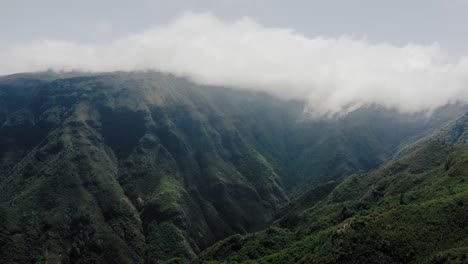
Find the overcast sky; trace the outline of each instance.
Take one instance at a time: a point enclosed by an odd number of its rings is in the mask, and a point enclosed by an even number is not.
[[[0,27],[2,31],[0,38],[2,42],[19,42],[34,40],[39,38],[58,39],[87,43],[104,42],[131,33],[139,32],[153,26],[167,23],[186,11],[204,12],[208,11],[225,20],[232,20],[244,16],[250,17],[267,27],[287,27],[312,37],[318,36],[333,37],[348,35],[359,37],[367,37],[370,41],[391,43],[402,45],[411,42],[426,44],[437,42],[453,55],[468,54],[468,1],[464,0],[337,0],[316,1],[312,0],[180,0],[69,0],[0,0]]]
[[[333,115],[346,112],[365,105],[378,104],[408,112],[432,110],[447,103],[468,102],[468,15],[468,0],[396,0],[388,1],[366,0],[289,1],[271,0],[173,0],[169,1],[75,0],[0,0],[0,74],[51,69],[56,70],[106,71],[125,70],[156,70],[185,76],[199,83],[265,91],[286,99],[306,99],[309,103],[308,111],[318,115]]]

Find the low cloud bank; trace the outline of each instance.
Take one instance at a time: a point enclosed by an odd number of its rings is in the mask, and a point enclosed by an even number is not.
[[[332,116],[342,114],[366,105],[378,105],[406,112],[430,111],[450,103],[468,103],[468,58],[464,57],[454,61],[437,45],[425,46],[411,44],[401,47],[385,44],[374,44],[365,40],[346,37],[338,38],[308,38],[290,29],[264,27],[248,18],[243,18],[233,22],[224,22],[212,15],[187,13],[166,26],[156,27],[138,34],[130,35],[105,45],[86,45],[56,40],[44,40],[0,48],[0,74],[48,70],[65,71],[73,70],[94,72],[115,71],[155,70],[188,77],[198,83],[264,91],[281,98],[305,100],[308,104],[306,111],[316,116]]]

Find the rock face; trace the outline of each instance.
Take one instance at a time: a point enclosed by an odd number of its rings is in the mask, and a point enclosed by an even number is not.
[[[191,257],[216,241],[230,235],[258,230],[266,226],[281,205],[288,201],[287,192],[311,182],[320,182],[356,171],[371,169],[390,157],[397,145],[412,137],[419,135],[442,120],[429,125],[412,116],[395,117],[383,111],[375,113],[387,121],[366,122],[377,117],[366,112],[358,112],[340,121],[314,123],[297,121],[303,108],[299,102],[283,102],[265,95],[196,85],[186,80],[156,73],[115,73],[84,76],[63,76],[52,74],[27,74],[3,77],[0,82],[0,263],[48,262],[78,263],[150,263],[175,257]],[[403,127],[397,136],[388,134],[381,125],[386,122]],[[367,124],[363,130],[358,130],[361,124]]]

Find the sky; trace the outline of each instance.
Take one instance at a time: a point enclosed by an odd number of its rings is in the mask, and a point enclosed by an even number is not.
[[[187,77],[198,83],[264,91],[285,99],[304,99],[309,103],[306,110],[317,115],[334,115],[351,111],[362,106],[377,104],[407,112],[430,111],[445,104],[468,101],[468,32],[467,0],[398,0],[388,1],[366,0],[327,1],[233,0],[164,1],[156,0],[127,1],[117,0],[90,1],[44,0],[40,1],[0,0],[0,74],[51,69],[56,70],[106,71],[121,70],[157,70]]]
[[[268,27],[292,28],[308,36],[338,37],[344,35],[359,37],[366,37],[373,42],[382,42],[402,45],[411,42],[428,45],[437,42],[455,56],[468,53],[468,29],[463,28],[468,22],[468,0],[394,0],[390,1],[372,0],[329,0],[325,1],[307,0],[175,0],[168,1],[160,0],[72,0],[0,0],[0,25],[2,29],[1,41],[11,43],[34,40],[39,38],[58,39],[86,43],[94,43],[105,42],[131,33],[140,32],[153,26],[166,24],[186,11],[201,12],[211,12],[225,21],[231,21],[246,16],[251,18]]]

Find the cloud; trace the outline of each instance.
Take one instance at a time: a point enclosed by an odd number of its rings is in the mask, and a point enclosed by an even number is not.
[[[468,103],[468,57],[463,57],[453,61],[438,45],[424,46],[410,43],[404,46],[372,43],[366,40],[347,37],[336,38],[306,37],[291,29],[266,27],[248,18],[242,18],[233,22],[224,22],[210,14],[187,13],[167,25],[153,28],[138,34],[133,34],[104,45],[87,45],[56,40],[45,40],[2,48],[0,52],[0,73],[9,73],[47,70],[68,71],[75,70],[95,72],[106,71],[116,71],[155,70],[188,77],[197,83],[263,91],[285,99],[298,99],[307,101],[306,111],[317,116],[331,116],[344,113],[366,105],[379,105],[407,112],[429,111],[450,103]]]

